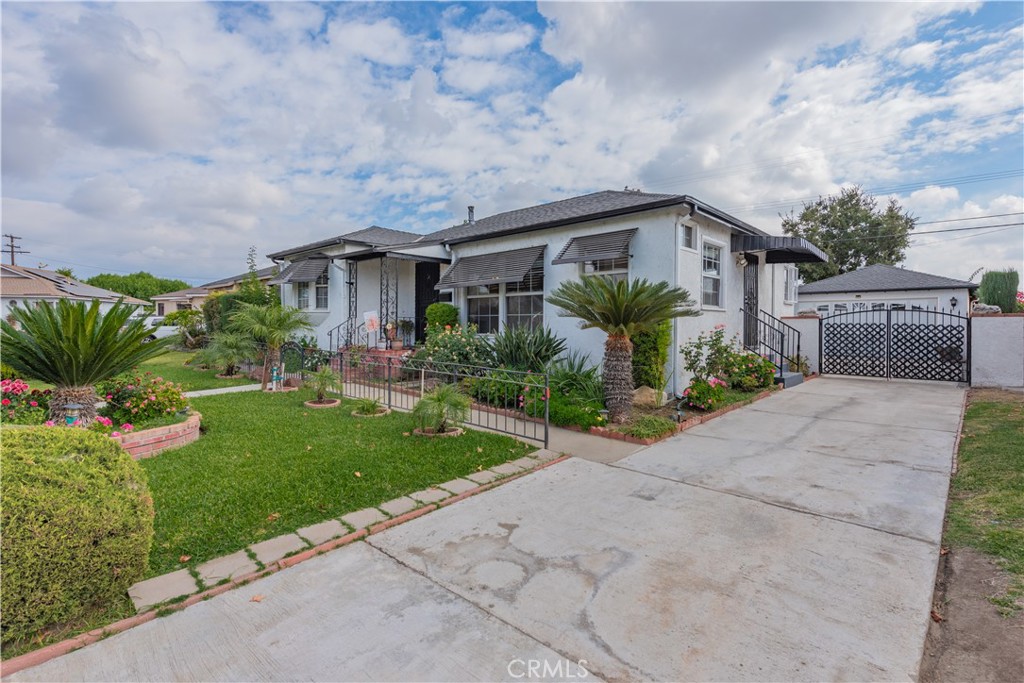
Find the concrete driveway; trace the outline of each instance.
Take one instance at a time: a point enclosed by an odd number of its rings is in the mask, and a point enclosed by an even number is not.
[[[915,678],[925,636],[950,468],[964,391],[954,386],[827,378],[801,385],[607,465],[575,458],[249,585],[9,678],[13,680],[523,680],[576,678],[622,680],[902,680]]]

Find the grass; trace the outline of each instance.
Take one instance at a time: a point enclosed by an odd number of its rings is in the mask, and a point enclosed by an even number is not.
[[[243,377],[235,379],[220,379],[215,376],[219,371],[215,369],[205,370],[186,366],[185,362],[194,356],[194,352],[170,351],[165,354],[139,364],[139,372],[151,372],[167,380],[180,384],[185,391],[191,391],[249,384],[254,384],[253,380]]]
[[[1008,592],[991,598],[1004,614],[1010,614],[1024,607],[1024,395],[1007,391],[973,390],[969,396],[958,457],[959,470],[952,480],[946,532],[946,544],[956,546],[969,546],[995,557],[998,564],[1014,576]]]
[[[302,402],[313,398],[312,392],[305,390],[280,394],[256,392],[195,398],[190,402],[203,416],[204,435],[198,442],[141,462],[148,474],[156,508],[154,545],[150,557],[150,576],[156,576],[240,550],[251,544],[407,494],[523,456],[533,448],[505,436],[473,431],[454,439],[428,439],[412,436],[413,417],[403,412],[369,420],[352,417],[350,400],[331,410],[306,409]]]

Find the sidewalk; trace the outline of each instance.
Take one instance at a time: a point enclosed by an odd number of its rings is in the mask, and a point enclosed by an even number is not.
[[[261,384],[246,385],[223,387],[214,389],[200,390],[185,392],[183,395],[188,398],[225,394],[234,393],[256,391],[260,391]]]

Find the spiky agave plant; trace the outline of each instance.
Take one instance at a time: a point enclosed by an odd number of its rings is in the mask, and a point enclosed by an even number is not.
[[[546,300],[561,309],[560,316],[580,318],[581,329],[598,328],[608,335],[605,345],[602,376],[606,405],[611,421],[622,422],[627,418],[632,405],[632,335],[642,331],[650,331],[663,321],[676,318],[701,315],[687,291],[664,282],[652,283],[645,279],[621,280],[617,282],[609,276],[585,276],[578,281],[564,281]]]
[[[90,423],[95,417],[97,399],[95,385],[165,352],[171,338],[147,341],[155,329],[146,325],[143,319],[132,317],[138,307],[118,301],[106,314],[101,312],[99,300],[94,300],[89,304],[61,299],[56,304],[44,303],[29,307],[14,306],[8,320],[0,320],[0,341],[2,345],[3,361],[25,376],[54,384],[54,389],[49,403],[50,419],[63,421],[67,413],[66,406],[73,403],[83,406],[80,413],[83,423]]]

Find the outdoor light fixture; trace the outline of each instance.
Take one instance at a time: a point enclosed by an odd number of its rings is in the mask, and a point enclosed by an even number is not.
[[[69,403],[64,405],[65,413],[65,420],[67,425],[72,425],[80,418],[80,412],[84,406],[82,404],[74,403]]]
[[[958,301],[957,297],[953,296],[950,300],[951,308],[955,309],[958,303]]]

